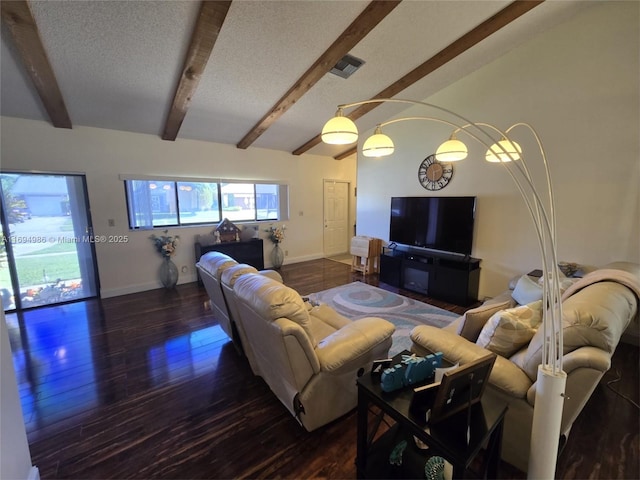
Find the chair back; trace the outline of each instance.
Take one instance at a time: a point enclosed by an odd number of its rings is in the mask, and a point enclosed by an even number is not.
[[[224,296],[220,282],[221,275],[226,269],[238,264],[234,259],[223,253],[214,251],[206,253],[201,257],[196,266],[200,274],[201,279],[211,301],[211,306],[213,314],[229,338],[233,338],[233,333],[227,305]]]
[[[263,378],[285,406],[295,415],[294,399],[297,394],[302,391],[312,376],[320,371],[320,366],[314,349],[316,344],[311,331],[311,323],[305,303],[296,291],[264,275],[250,273],[238,277],[235,282],[234,289],[238,309],[239,321],[255,363],[255,373]]]

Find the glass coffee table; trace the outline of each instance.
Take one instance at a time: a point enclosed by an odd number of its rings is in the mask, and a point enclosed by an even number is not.
[[[357,380],[358,395],[357,418],[357,450],[356,465],[358,478],[425,478],[425,464],[432,455],[442,457],[453,465],[453,478],[465,478],[466,474],[482,478],[497,478],[502,439],[503,424],[508,404],[499,405],[492,404],[483,400],[473,405],[470,412],[464,410],[433,425],[427,424],[424,415],[415,414],[410,408],[414,388],[421,385],[415,385],[387,393],[382,390],[380,383],[380,373],[365,374]],[[378,434],[383,420],[389,416],[394,422],[384,433]],[[371,405],[377,406],[372,428],[369,432]],[[474,469],[480,466],[480,472],[471,472],[468,468],[473,465]],[[483,456],[477,456],[484,449]],[[416,438],[422,443],[419,447]],[[403,440],[406,444],[403,450]]]

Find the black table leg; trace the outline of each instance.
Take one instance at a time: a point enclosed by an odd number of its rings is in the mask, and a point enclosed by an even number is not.
[[[502,419],[499,424],[492,433],[487,444],[486,455],[483,464],[483,479],[494,479],[498,478],[498,473],[501,455],[504,419]]]
[[[357,441],[356,464],[357,478],[364,478],[365,476],[367,460],[368,438],[368,402],[364,395],[359,392],[358,396],[357,415]]]

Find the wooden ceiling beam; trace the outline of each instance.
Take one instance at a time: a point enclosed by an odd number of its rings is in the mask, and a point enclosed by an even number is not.
[[[176,88],[171,108],[167,118],[162,136],[163,140],[175,141],[210,56],[231,4],[231,0],[227,1],[202,1],[199,14],[185,59],[180,80]]]
[[[274,123],[305,94],[374,28],[399,4],[401,0],[380,1],[374,0],[362,12],[333,43],[296,82],[284,95],[262,118],[245,136],[237,145],[237,148],[246,149],[254,142]]]
[[[371,99],[386,98],[391,98],[450,61],[543,2],[545,0],[516,0],[497,13],[474,28],[404,76],[377,94]],[[380,103],[362,105],[351,112],[347,117],[354,121],[379,106]],[[319,134],[291,153],[295,155],[301,155],[322,142]]]
[[[356,153],[357,153],[357,145],[335,156],[334,157],[335,160],[342,160]]]
[[[17,1],[0,1],[0,8],[2,20],[9,32],[23,64],[31,80],[54,127],[72,129],[72,124],[65,103],[52,67],[41,39],[39,31],[27,1],[19,0]]]

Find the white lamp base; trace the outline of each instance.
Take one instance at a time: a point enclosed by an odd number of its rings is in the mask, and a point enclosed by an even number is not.
[[[553,372],[544,368],[539,364],[537,377],[535,403],[528,467],[528,479],[554,479],[557,459],[562,414],[564,403],[564,395],[567,376],[564,371]]]

